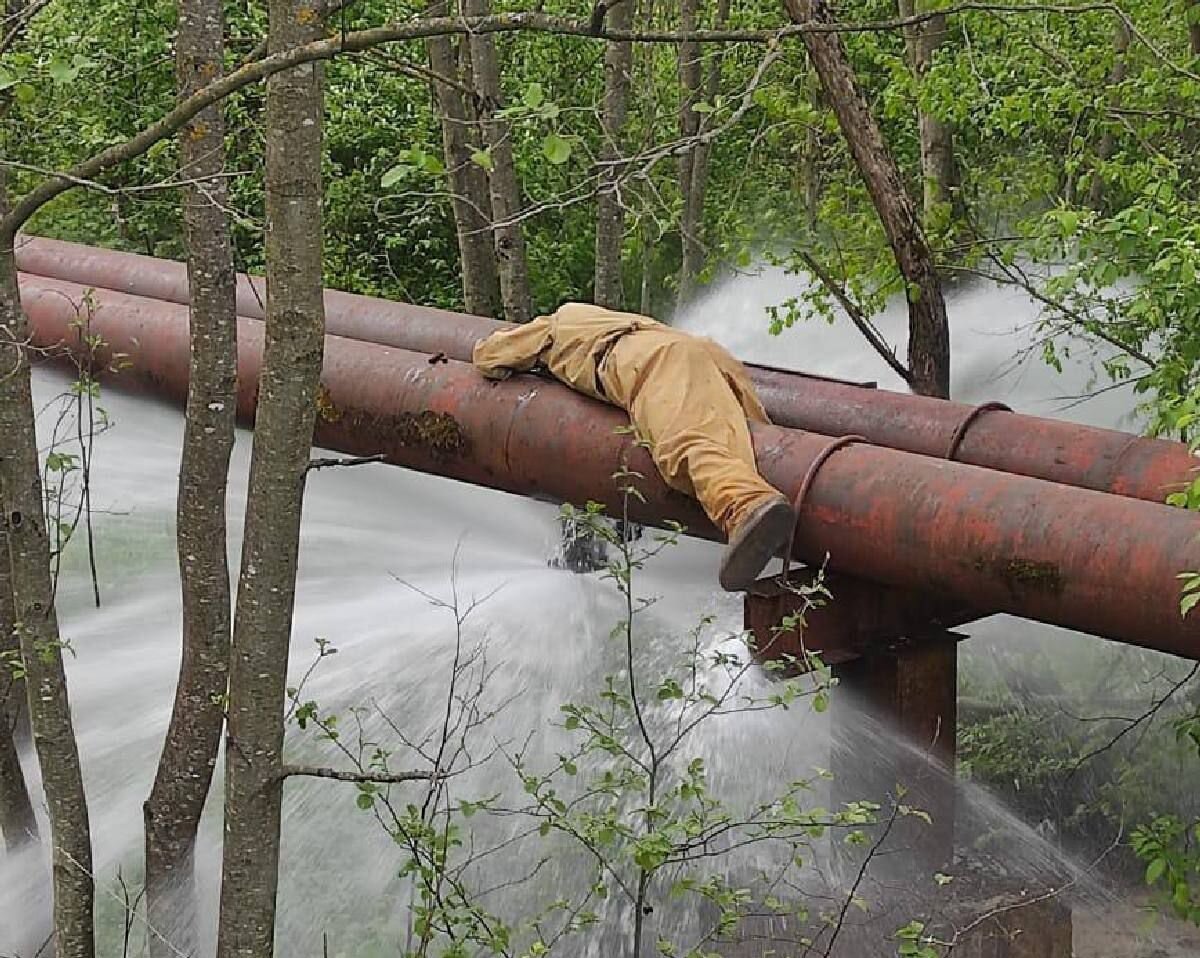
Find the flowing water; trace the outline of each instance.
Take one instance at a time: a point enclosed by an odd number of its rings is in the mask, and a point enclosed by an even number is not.
[[[606,674],[622,674],[622,646],[609,637],[623,601],[610,582],[547,567],[558,536],[553,507],[385,466],[367,466],[313,474],[306,499],[292,654],[293,683],[312,665],[318,636],[337,648],[310,677],[304,695],[335,711],[370,705],[369,728],[381,735],[381,714],[412,736],[423,734],[442,716],[455,647],[455,620],[412,588],[442,596],[487,597],[465,626],[467,645],[487,640],[486,701],[506,705],[481,736],[516,747],[532,734],[530,760],[546,766],[564,746],[564,732],[549,727],[563,702],[593,700]],[[73,650],[68,671],[91,813],[105,955],[121,953],[120,873],[135,888],[140,871],[141,815],[169,713],[178,661],[180,617],[172,515],[183,419],[174,408],[108,391],[102,399],[114,425],[97,439],[92,482],[102,606],[94,609],[81,547],[69,555],[59,592],[60,622]],[[286,787],[279,919],[279,955],[394,955],[406,928],[407,896],[397,875],[402,852],[356,803],[354,786],[305,778]],[[1035,307],[1020,294],[979,288],[951,294],[954,395],[965,402],[999,399],[1023,411],[1136,430],[1131,391],[1114,389],[1082,403],[1069,398],[1104,382],[1081,350],[1061,376],[1036,361],[1013,362],[1032,340]],[[812,323],[769,337],[765,308],[797,293],[797,279],[768,271],[725,281],[678,322],[722,341],[742,358],[899,387],[847,324]],[[830,762],[830,717],[797,707],[716,718],[698,730],[686,753],[706,761],[711,788],[739,808]],[[638,593],[661,597],[638,625],[635,675],[660,675],[682,652],[689,629],[704,615],[714,620],[703,641],[711,650],[740,628],[741,603],[714,586],[718,547],[686,539],[649,563],[638,579]],[[1101,667],[1116,651],[1105,643],[1004,616],[971,625],[960,668],[986,671],[1017,649]],[[46,905],[32,860],[0,859],[0,954],[32,954]],[[1004,862],[1012,874],[1073,873],[1074,866],[1037,833],[979,792],[967,792],[973,815],[1000,836]],[[214,927],[220,832],[219,786],[208,808],[198,855],[207,936]],[[588,881],[588,856],[564,851],[508,903],[528,908],[535,893]],[[240,431],[232,468],[230,517],[243,515],[250,435]],[[493,857],[492,873],[511,876],[534,861],[516,846]],[[345,765],[344,758],[293,728],[295,753]],[[41,369],[34,376],[38,401],[49,404],[67,380]],[[466,779],[480,796],[504,773],[502,762]],[[892,309],[878,324],[903,349],[903,314]],[[619,954],[610,933],[587,935],[589,954]],[[768,680],[754,672],[747,687],[765,694]],[[882,731],[877,738],[881,752],[901,747]],[[492,839],[515,826],[494,822]],[[146,931],[135,923],[133,941],[144,942]],[[229,549],[236,570],[237,535]]]

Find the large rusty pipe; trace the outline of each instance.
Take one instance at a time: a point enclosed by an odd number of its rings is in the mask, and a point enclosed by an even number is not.
[[[952,454],[957,461],[1064,484],[1159,502],[1190,480],[1198,463],[1183,444],[1000,411],[975,412],[970,406],[752,366],[749,371],[769,413],[776,424],[832,436],[858,433],[878,445],[941,458]],[[468,361],[475,341],[506,325],[490,319],[330,290],[325,293],[329,332],[340,336]],[[178,303],[187,303],[189,295],[185,269],[182,263],[51,240],[23,237],[16,250],[21,271]],[[262,319],[265,290],[263,280],[239,277],[238,314]]]
[[[860,443],[840,448],[819,467],[801,510],[794,549],[797,560],[820,562],[867,580],[942,596],[982,609],[1006,612],[1184,656],[1200,659],[1200,619],[1180,617],[1178,572],[1200,567],[1200,516],[1145,502]],[[323,409],[314,437],[316,444],[356,455],[380,455],[393,464],[524,495],[577,503],[595,500],[619,510],[621,499],[611,475],[624,458],[646,478],[639,483],[645,499],[630,501],[630,518],[646,523],[683,522],[694,535],[717,537],[692,500],[664,486],[644,451],[616,431],[628,421],[619,410],[587,399],[556,383],[526,376],[494,384],[463,362],[432,362],[428,355],[332,336],[326,338]],[[119,376],[181,403],[187,391],[188,349],[184,306],[104,291],[89,322],[108,350],[127,354],[131,366]],[[831,442],[828,437],[774,426],[753,429],[758,464],[768,480],[792,497]],[[78,343],[75,307],[85,288],[61,281],[27,279],[21,292],[39,347]],[[239,323],[239,413],[246,422],[253,413],[264,326],[244,319]]]

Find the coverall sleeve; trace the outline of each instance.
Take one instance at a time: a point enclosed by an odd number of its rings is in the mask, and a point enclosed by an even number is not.
[[[551,344],[552,328],[548,317],[540,317],[517,327],[495,333],[475,345],[472,360],[477,369],[488,379],[506,379],[514,373],[528,371],[537,364],[543,351]]]

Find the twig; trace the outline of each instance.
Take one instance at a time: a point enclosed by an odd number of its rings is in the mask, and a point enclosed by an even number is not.
[[[383,462],[386,458],[382,453],[369,456],[340,458],[319,458],[310,460],[305,469],[305,473],[326,468],[347,467]]]
[[[4,18],[5,21],[15,21],[15,25],[0,40],[0,54],[7,53],[20,38],[33,18],[44,8],[50,4],[51,0],[31,0],[23,8],[9,17]]]
[[[877,329],[864,312],[849,296],[843,287],[806,251],[800,251],[800,257],[808,268],[834,297],[847,315],[870,345],[891,368],[909,385],[913,385],[913,377],[911,372],[898,358],[893,348],[889,346]]]
[[[293,777],[310,777],[356,783],[394,784],[415,781],[425,781],[445,777],[431,772],[410,771],[391,773],[382,772],[348,771],[321,766],[285,764],[279,770],[275,778],[282,779]]]
[[[1064,780],[1064,787],[1087,761],[1113,748],[1121,739],[1156,715],[1171,698],[1200,672],[1200,662],[1196,662],[1185,676],[1172,685],[1147,711],[1126,726],[1104,745],[1096,747],[1081,757],[1072,767]]]
[[[829,958],[837,941],[839,935],[844,925],[846,914],[865,878],[870,866],[888,837],[899,814],[900,806],[895,803],[883,830],[879,837],[872,845],[861,864],[853,884],[845,896],[841,906],[837,921],[833,926],[829,942],[824,952],[823,958]]]

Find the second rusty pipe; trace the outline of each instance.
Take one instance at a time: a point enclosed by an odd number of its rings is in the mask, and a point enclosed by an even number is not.
[[[1158,502],[1188,484],[1198,464],[1183,444],[1008,412],[992,411],[977,415],[966,405],[750,365],[748,369],[764,405],[775,424],[833,436],[858,433],[876,444],[941,459],[953,452],[957,461],[1074,486]],[[505,325],[492,319],[329,290],[325,293],[328,331],[336,335],[469,362],[474,343]],[[185,266],[178,262],[40,238],[21,237],[16,253],[19,270],[180,304],[189,300]],[[242,274],[238,283],[238,315],[261,320],[265,298],[265,281]]]
[[[1178,573],[1200,567],[1200,515],[1160,505],[858,443],[836,451],[817,472],[799,515],[794,556],[871,581],[940,596],[984,610],[1001,611],[1179,655],[1200,659],[1200,619],[1180,616]],[[332,336],[326,342],[316,444],[355,455],[380,455],[393,464],[514,493],[579,504],[593,499],[619,511],[622,499],[612,475],[623,462],[646,478],[638,483],[645,500],[630,501],[630,518],[650,524],[681,521],[693,535],[717,537],[692,498],[665,487],[644,449],[617,431],[628,421],[621,411],[588,399],[559,384],[524,375],[496,384],[460,361],[432,362],[428,355]],[[128,368],[119,376],[181,404],[186,397],[189,349],[184,307],[107,291],[97,295],[89,326],[109,351],[127,354]],[[769,482],[794,497],[807,473],[829,445],[829,437],[775,426],[756,426],[752,431],[759,467]],[[21,292],[38,347],[79,346],[77,303],[86,289],[59,281],[25,282]],[[239,324],[239,412],[244,422],[253,417],[264,324],[244,319]]]

